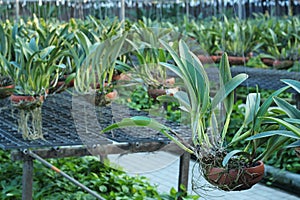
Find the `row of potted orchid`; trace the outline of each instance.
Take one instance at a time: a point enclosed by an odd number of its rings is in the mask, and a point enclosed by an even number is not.
[[[220,60],[219,52],[226,52],[228,53],[231,64],[244,65],[250,60],[249,65],[256,67],[260,64],[262,68],[268,66],[275,69],[287,69],[293,67],[293,62],[299,60],[300,56],[299,47],[300,40],[299,35],[300,30],[299,26],[300,22],[298,17],[282,18],[276,18],[263,15],[256,15],[255,18],[246,20],[236,19],[227,19],[225,15],[222,19],[218,18],[214,18],[211,20],[200,20],[184,23],[181,29],[199,42],[201,49],[210,55],[212,60],[216,61]],[[253,61],[256,66],[253,66]],[[235,57],[242,57],[238,59]]]
[[[20,116],[18,120],[19,130],[23,135],[23,139],[37,139],[42,138],[41,108],[45,99],[48,95],[52,95],[63,90],[68,86],[74,85],[74,80],[79,73],[87,59],[97,47],[101,41],[118,34],[121,25],[117,20],[111,21],[112,20],[103,21],[97,20],[91,17],[87,21],[71,20],[67,23],[62,23],[55,20],[46,21],[35,17],[33,19],[26,22],[22,20],[18,23],[12,23],[9,21],[3,22],[0,27],[0,33],[1,37],[0,44],[0,72],[1,80],[0,87],[1,97],[5,98],[9,96],[13,106],[19,110]],[[101,82],[102,91],[106,88]],[[114,72],[110,70],[110,75]]]

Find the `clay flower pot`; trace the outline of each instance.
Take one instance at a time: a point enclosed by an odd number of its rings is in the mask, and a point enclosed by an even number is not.
[[[55,93],[59,93],[65,91],[67,88],[74,87],[74,78],[73,78],[66,83],[66,79],[67,80],[69,76],[68,75],[64,75],[63,77],[59,79],[56,85],[52,88],[51,88],[49,92],[50,94]]]
[[[45,97],[43,96],[33,97],[35,96],[18,95],[12,94],[10,97],[10,99],[12,103],[14,106],[19,108],[20,109],[27,110],[31,110],[37,107],[41,107]]]
[[[277,69],[287,69],[293,66],[294,62],[295,61],[289,60],[276,60],[268,58],[261,58],[261,61],[268,66],[273,67]]]
[[[223,190],[228,191],[236,191],[245,190],[250,188],[261,180],[264,174],[264,164],[262,161],[258,161],[256,165],[252,167],[247,168],[235,169],[231,169],[227,170],[223,168],[215,167],[210,167],[206,171],[206,176],[205,176],[208,182],[214,185]]]
[[[155,88],[151,87],[148,89],[148,93],[149,97],[154,98],[152,99],[157,99],[157,97],[164,95],[168,95],[173,96],[176,91],[177,93],[178,89],[179,88],[174,88],[174,85],[176,81],[174,77],[169,77],[171,78],[168,78],[163,81],[163,86],[165,87],[159,88]]]
[[[24,140],[30,140],[43,139],[42,122],[42,105],[44,101],[44,96],[40,96],[36,97],[32,96],[13,95],[15,94],[11,95],[10,99],[14,107],[18,108],[18,131],[21,133]]]
[[[235,56],[228,56],[228,60],[231,66],[232,65],[244,65],[248,62],[249,58],[247,55],[247,57]],[[220,55],[221,56],[217,55],[218,56],[213,55],[212,57],[211,55],[211,60],[215,63],[219,63],[221,59],[222,56]]]
[[[117,99],[115,98],[119,95],[118,94],[116,90],[113,90],[113,91],[106,94],[105,97],[110,100],[113,101],[111,100]]]
[[[18,95],[13,94],[10,98],[13,103],[19,103],[23,101],[23,102],[27,102],[25,101],[30,102],[36,101],[38,100],[43,102],[44,100],[44,96],[43,96],[36,97],[32,96]]]
[[[0,86],[0,99],[3,98],[5,98],[11,95],[13,92],[15,86],[13,85],[9,85],[7,86]]]
[[[217,57],[215,56],[209,56],[203,55],[199,55],[197,56],[199,60],[200,60],[202,64],[209,64],[214,63],[217,59]]]
[[[166,90],[164,89],[148,89],[148,93],[149,97],[154,98],[152,99],[157,99],[157,97],[164,95],[166,95]]]

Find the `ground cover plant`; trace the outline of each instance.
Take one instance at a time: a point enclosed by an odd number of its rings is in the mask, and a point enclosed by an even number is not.
[[[111,168],[106,165],[101,163],[97,158],[90,156],[77,158],[47,159],[50,163],[58,167],[82,183],[98,193],[106,199],[111,200],[121,199],[136,200],[152,199],[159,200],[177,199],[181,197],[192,200],[198,199],[200,197],[193,195],[187,195],[183,186],[182,188],[182,192],[177,192],[174,188],[170,188],[170,194],[164,194],[157,191],[157,186],[150,184],[147,178],[140,176],[129,176],[123,171]],[[37,200],[41,199],[54,200],[93,200],[96,198],[83,191],[56,173],[43,166],[40,162],[34,161],[34,172],[33,199]],[[10,200],[21,199],[22,191],[22,162],[12,162],[8,152],[0,150],[0,168],[1,172],[0,177],[0,199],[5,200]]]

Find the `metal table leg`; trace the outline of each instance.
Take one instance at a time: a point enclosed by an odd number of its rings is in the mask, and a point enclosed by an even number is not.
[[[187,188],[186,189],[188,188],[189,170],[190,158],[191,157],[190,153],[186,152],[184,152],[180,157],[179,175],[178,190],[179,191],[181,191],[180,185],[182,184],[183,185]]]
[[[33,188],[33,158],[30,156],[26,156],[24,157],[23,166],[22,185],[22,200],[32,200]]]

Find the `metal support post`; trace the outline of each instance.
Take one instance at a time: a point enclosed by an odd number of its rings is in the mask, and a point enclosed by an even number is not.
[[[23,167],[22,184],[22,200],[32,200],[33,188],[33,160],[31,156],[26,156],[24,159],[23,163]]]
[[[124,23],[125,19],[125,0],[121,0],[120,16],[120,21]]]
[[[190,153],[186,152],[184,152],[180,157],[179,175],[178,190],[179,191],[181,191],[180,185],[181,185],[185,186],[186,190],[188,187],[189,171],[190,157],[191,157]]]

